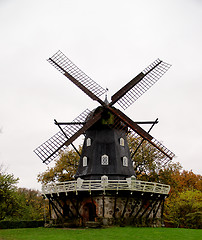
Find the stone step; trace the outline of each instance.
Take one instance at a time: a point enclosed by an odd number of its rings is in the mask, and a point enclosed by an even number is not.
[[[99,222],[91,221],[87,221],[85,224],[86,227],[91,228],[97,228],[101,227],[101,223]]]

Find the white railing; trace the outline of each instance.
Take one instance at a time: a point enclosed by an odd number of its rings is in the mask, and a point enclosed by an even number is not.
[[[74,192],[77,194],[80,191],[89,191],[90,193],[93,191],[103,191],[105,194],[105,191],[120,191],[127,190],[132,192],[134,191],[145,192],[163,194],[169,194],[170,188],[170,186],[168,185],[153,182],[149,182],[137,180],[129,178],[130,179],[124,180],[109,180],[105,181],[101,180],[87,180],[77,179],[77,181],[69,181],[65,182],[55,183],[44,185],[42,187],[42,191],[44,195],[51,194],[56,194]]]

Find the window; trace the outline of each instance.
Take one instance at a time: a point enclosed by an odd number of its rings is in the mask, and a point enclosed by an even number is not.
[[[124,146],[124,139],[122,138],[120,138],[120,145],[123,146]]]
[[[86,143],[87,148],[89,146],[91,146],[91,138],[87,138]]]
[[[107,155],[102,155],[101,160],[101,165],[108,165],[109,163],[109,159]]]
[[[83,167],[87,166],[87,157],[85,155],[83,158]]]
[[[123,166],[128,167],[128,159],[125,155],[123,158]]]

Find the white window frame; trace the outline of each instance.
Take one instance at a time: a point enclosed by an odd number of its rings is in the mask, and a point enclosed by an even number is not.
[[[88,147],[91,146],[91,141],[92,143],[91,138],[87,138],[86,143],[87,148]]]
[[[125,146],[125,143],[124,138],[120,138],[120,146]]]
[[[101,156],[101,165],[109,165],[109,157],[105,154]]]
[[[125,155],[123,158],[123,165],[124,167],[128,167],[128,159]]]
[[[86,167],[88,162],[88,159],[85,155],[83,158],[83,167]]]

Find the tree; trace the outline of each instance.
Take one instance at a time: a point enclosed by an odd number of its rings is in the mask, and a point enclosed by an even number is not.
[[[202,191],[202,176],[199,174],[194,174],[191,169],[191,171],[184,170],[182,171],[177,171],[172,173],[172,179],[176,186],[175,185],[175,190],[178,192],[180,192],[188,190],[192,190],[196,189],[197,190]]]
[[[172,173],[178,171],[182,169],[182,167],[178,162],[176,163],[169,161],[166,160],[164,155],[161,153],[153,146],[146,141],[139,137],[134,137],[129,134],[128,137],[128,141],[129,147],[131,150],[132,159],[133,161],[137,179],[145,181],[157,182],[161,183],[168,184],[171,182],[171,177]]]
[[[7,217],[12,217],[16,215],[14,214],[17,214],[19,207],[19,199],[18,195],[16,191],[17,188],[16,185],[19,179],[14,177],[14,175],[3,172],[2,168],[1,166],[0,173],[0,220],[2,220],[6,218]]]
[[[165,220],[171,224],[175,227],[184,226],[182,227],[198,228],[201,226],[202,220],[202,176],[195,174],[191,171],[181,170],[176,170],[171,172],[168,184],[171,185],[171,190],[169,198],[166,199],[165,204]]]
[[[80,157],[76,151],[72,149],[68,149],[67,151],[63,152],[60,153],[59,157],[55,162],[55,166],[51,168],[48,168],[44,173],[40,173],[38,176],[38,181],[44,184],[57,181],[61,182],[71,180],[73,179],[77,169],[79,162]],[[81,152],[81,146],[79,146],[79,152]]]
[[[165,206],[165,214],[166,220],[173,224],[173,226],[178,227],[202,228],[202,192],[197,190],[186,190],[181,192],[173,197],[167,199],[167,203]]]
[[[19,219],[28,220],[43,220],[44,218],[44,214],[47,215],[48,215],[48,205],[44,202],[47,200],[43,199],[43,198],[40,192],[36,190],[24,188],[19,188],[17,191],[19,195],[20,199],[20,208],[16,217]]]
[[[0,221],[5,219],[10,220],[44,220],[44,209],[46,215],[48,215],[48,205],[46,204],[44,208],[45,201],[39,191],[30,189],[22,188],[17,188],[16,184],[17,184],[19,179],[15,178],[13,174],[9,174],[3,171],[3,167],[0,167]]]

